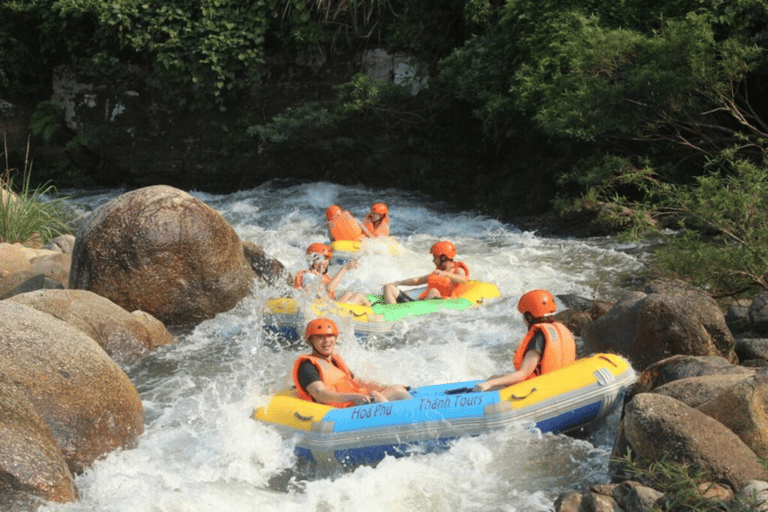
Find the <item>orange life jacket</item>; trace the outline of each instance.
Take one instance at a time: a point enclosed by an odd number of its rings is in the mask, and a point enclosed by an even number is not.
[[[422,300],[426,297],[430,289],[438,289],[442,298],[455,298],[462,294],[466,288],[466,283],[461,283],[451,280],[450,277],[437,275],[437,270],[429,275],[428,279],[427,288],[421,295],[419,299]],[[466,277],[469,278],[470,273],[469,268],[464,262],[456,261],[452,261],[452,267],[447,271],[452,274],[457,274],[459,269],[463,269]]]
[[[559,369],[574,361],[576,357],[576,342],[570,330],[563,324],[559,322],[552,323],[538,323],[531,325],[527,334],[516,351],[514,358],[515,369],[520,369],[531,341],[537,332],[543,332],[545,339],[544,351],[535,370],[528,378],[530,378]]]
[[[299,380],[299,368],[304,361],[309,361],[317,367],[321,381],[330,390],[340,393],[357,393],[368,394],[369,390],[358,386],[354,383],[351,371],[340,355],[334,353],[331,357],[333,364],[327,362],[326,360],[310,354],[305,354],[298,357],[294,365],[293,372],[293,379],[299,398],[309,401],[314,401],[312,397],[306,390],[301,387]],[[354,405],[354,402],[344,402],[340,403],[325,404],[335,407],[348,407]]]
[[[294,283],[294,287],[298,289],[303,289],[303,282],[304,274],[308,272],[317,275],[316,271],[310,269],[306,269],[300,271],[296,274]],[[330,276],[325,273],[321,277],[323,286],[326,287],[331,280]],[[333,299],[335,298],[335,293],[328,291],[328,295]]]
[[[351,215],[348,211],[344,210],[341,214],[336,215],[327,221],[331,237],[334,241],[341,240],[362,240],[365,236],[359,224]]]
[[[363,225],[372,235],[374,237],[384,237],[389,236],[389,225],[388,216],[383,217],[379,223],[378,226],[374,226],[373,220],[370,214],[367,214],[364,220]]]

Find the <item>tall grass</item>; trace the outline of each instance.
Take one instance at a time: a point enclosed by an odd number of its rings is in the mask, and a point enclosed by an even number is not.
[[[689,463],[677,462],[665,456],[661,460],[647,464],[643,464],[628,452],[625,456],[616,458],[616,462],[623,468],[622,478],[636,480],[665,494],[654,504],[653,511],[664,512],[754,512],[764,503],[758,497],[734,495],[732,499],[725,501],[707,496],[707,492],[712,488],[714,479],[710,473]]]
[[[6,140],[4,136],[4,152],[5,170],[0,175],[0,242],[25,244],[35,246],[44,244],[60,234],[70,233],[71,229],[65,220],[64,198],[55,198],[56,190],[52,185],[44,185],[33,189],[30,184],[31,170],[32,166],[29,157],[29,142],[27,146],[23,169],[20,173],[9,166],[9,156]],[[20,174],[20,183],[15,183]]]

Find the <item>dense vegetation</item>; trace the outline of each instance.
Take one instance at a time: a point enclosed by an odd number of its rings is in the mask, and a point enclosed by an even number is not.
[[[768,283],[768,192],[765,185],[768,120],[768,5],[762,0],[671,0],[664,2],[581,0],[177,0],[157,2],[114,0],[0,0],[0,99],[38,107],[32,126],[42,141],[66,146],[70,164],[47,163],[39,176],[63,185],[168,183],[182,187],[224,191],[251,186],[272,178],[319,179],[421,190],[501,218],[556,208],[564,216],[586,215],[635,233],[672,228],[679,234],[658,261],[717,294],[753,293]],[[98,84],[122,84],[123,89],[140,90],[148,111],[155,112],[139,145],[123,128],[100,124],[72,135],[62,128],[60,113],[49,101],[52,71],[62,64],[77,69]],[[416,56],[430,72],[429,88],[414,97],[396,85],[371,80],[354,65],[362,49],[379,47]],[[126,155],[123,161],[109,161],[106,155]]]

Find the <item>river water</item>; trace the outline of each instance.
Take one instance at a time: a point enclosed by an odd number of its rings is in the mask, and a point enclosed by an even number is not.
[[[251,419],[252,411],[290,381],[289,371],[299,350],[264,329],[263,303],[285,290],[259,287],[237,307],[181,334],[175,344],[161,349],[126,370],[142,398],[145,412],[145,431],[135,449],[113,452],[76,479],[82,500],[74,504],[42,506],[39,510],[53,512],[94,511],[260,511],[550,511],[559,492],[606,481],[609,457],[618,422],[618,411],[610,415],[593,433],[577,438],[559,434],[542,434],[528,425],[514,425],[502,431],[457,441],[449,451],[384,459],[379,465],[335,470],[313,468],[294,457],[292,439],[283,439],[274,429]],[[541,237],[469,211],[459,211],[424,196],[393,189],[375,189],[320,183],[290,186],[275,182],[250,190],[224,195],[189,192],[219,211],[243,239],[258,244],[293,272],[306,267],[304,251],[308,243],[326,241],[324,208],[337,203],[361,219],[373,202],[384,201],[390,206],[391,234],[399,240],[403,250],[394,256],[374,246],[360,257],[359,267],[347,275],[339,288],[373,292],[386,282],[426,274],[433,268],[428,250],[439,238],[454,241],[459,259],[469,263],[473,278],[497,284],[503,296],[481,307],[401,321],[389,333],[355,337],[349,325],[341,323],[340,351],[356,373],[382,381],[414,386],[477,379],[510,369],[513,352],[526,330],[515,305],[522,292],[544,287],[552,292],[613,301],[624,293],[618,283],[643,268],[634,247],[620,245],[605,238],[584,240]],[[71,204],[84,215],[120,193],[119,189],[99,192],[70,191]]]

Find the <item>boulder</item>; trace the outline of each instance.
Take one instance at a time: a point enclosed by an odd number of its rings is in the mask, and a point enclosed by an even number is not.
[[[130,313],[107,299],[87,290],[41,290],[34,292],[17,295],[8,300],[32,307],[37,310],[52,315],[81,331],[96,341],[112,357],[119,362],[131,362],[161,346],[173,343],[175,338],[158,320],[143,312]]]
[[[768,414],[765,410],[768,406],[768,370],[760,370],[752,377],[742,380],[708,401],[699,406],[698,410],[722,423],[738,436],[753,451],[761,458],[768,458]]]
[[[21,293],[44,288],[65,288],[68,282],[71,263],[71,256],[59,251],[43,249],[35,249],[18,244],[0,243],[0,300]]]
[[[714,355],[723,357],[730,362],[737,362],[734,350],[734,340],[725,323],[724,317],[717,304],[711,297],[692,287],[675,282],[657,281],[648,286],[645,294],[635,294],[619,302],[603,316],[583,327],[582,338],[587,352],[613,352],[621,354],[628,358],[636,369],[641,370],[654,363],[676,354],[709,356]]]
[[[93,339],[62,321],[24,305],[6,300],[0,302],[0,374],[9,382],[13,382],[26,397],[34,410],[50,430],[71,472],[77,475],[100,457],[118,448],[132,447],[143,431],[144,416],[140,397],[124,372]]]
[[[708,375],[686,378],[666,383],[654,389],[653,392],[666,395],[676,399],[691,407],[696,408],[718,396],[748,378],[752,375],[744,373],[728,374]]]
[[[126,193],[97,208],[78,229],[73,253],[69,288],[88,290],[105,297],[128,311],[143,310],[169,325],[195,324],[232,308],[251,291],[254,275],[238,236],[221,215],[203,202],[180,190],[167,186],[152,186]]]
[[[48,243],[43,248],[51,251],[58,252],[71,255],[73,251],[75,240],[75,236],[70,234],[65,234],[55,237]]]
[[[77,500],[78,494],[73,477],[61,452],[49,428],[36,412],[26,395],[14,384],[7,381],[0,377],[0,451],[0,482],[5,482],[11,491],[21,494],[28,493],[50,501],[67,502]]]
[[[751,326],[749,315],[749,305],[738,304],[732,304],[727,307],[725,317],[728,328],[734,334],[739,334],[747,332],[750,330]]]
[[[251,242],[242,242],[244,254],[256,276],[267,285],[276,285],[282,278],[289,286],[293,285],[290,274],[281,262],[268,256],[262,248]]]
[[[625,407],[622,422],[625,438],[638,462],[648,464],[665,460],[692,465],[709,473],[714,481],[727,484],[733,489],[741,489],[751,480],[766,480],[768,472],[753,451],[725,426],[707,415],[668,396],[652,393],[643,393],[635,396]]]
[[[0,281],[0,301],[20,294],[43,289],[65,289],[62,284],[46,277],[44,275],[29,271],[13,273]]]
[[[724,358],[717,356],[689,356],[677,355],[652,364],[639,374],[635,382],[627,391],[625,395],[625,403],[632,399],[636,394],[650,392],[668,383],[684,379],[709,375],[719,376],[728,375],[736,375],[740,378],[745,378],[754,375],[755,370],[732,364]]]
[[[737,496],[742,499],[754,503],[754,507],[752,512],[768,512],[768,482],[756,480],[748,483],[745,487],[738,491]]]
[[[735,351],[739,359],[742,364],[749,361],[764,361],[768,362],[768,339],[760,339],[742,338],[735,341]]]
[[[768,334],[768,292],[763,292],[754,297],[748,309],[748,315],[750,323],[750,330],[757,334]]]
[[[585,312],[568,309],[557,312],[553,316],[555,320],[562,323],[567,326],[574,336],[581,336],[581,333],[585,325],[592,321],[592,319],[587,312]]]

